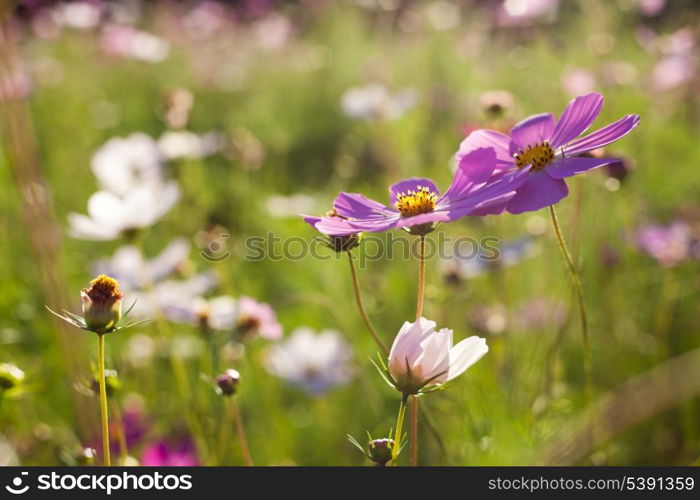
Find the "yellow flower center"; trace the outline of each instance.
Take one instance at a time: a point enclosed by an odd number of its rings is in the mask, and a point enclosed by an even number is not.
[[[547,140],[542,142],[532,145],[520,150],[513,155],[515,160],[516,166],[520,169],[528,165],[531,165],[531,171],[538,171],[544,168],[554,160],[554,151]]]
[[[105,275],[100,275],[90,282],[90,286],[86,289],[83,290],[93,302],[99,304],[120,299],[124,296],[119,289],[119,285],[116,279],[110,277]]]
[[[409,190],[405,193],[398,194],[394,205],[399,211],[402,217],[409,217],[434,211],[438,197],[436,193],[431,192],[428,187],[421,186],[417,186],[417,191]]]

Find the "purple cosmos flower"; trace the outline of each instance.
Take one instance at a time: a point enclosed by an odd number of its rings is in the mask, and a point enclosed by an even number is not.
[[[677,220],[665,226],[659,225],[649,225],[641,228],[636,235],[636,242],[639,249],[653,258],[663,267],[672,267],[681,263],[690,258],[691,254],[691,238],[690,229],[687,223],[681,220]]]
[[[412,178],[401,181],[389,187],[391,206],[387,206],[355,193],[340,193],[334,202],[335,217],[305,217],[306,221],[321,232],[329,235],[340,236],[364,232],[379,232],[395,228],[403,228],[414,234],[424,234],[432,230],[437,223],[451,221],[469,215],[487,215],[501,213],[517,188],[525,181],[526,172],[504,172],[493,175],[497,158],[493,147],[475,149],[461,157],[455,176],[447,191],[442,196],[432,180],[425,178]]]
[[[568,194],[568,187],[563,179],[619,160],[582,157],[580,155],[614,142],[633,130],[639,123],[639,115],[628,115],[588,135],[578,138],[593,122],[602,108],[603,96],[597,92],[572,99],[557,122],[551,112],[530,116],[517,124],[510,130],[510,136],[491,130],[478,130],[470,134],[462,143],[456,156],[458,161],[479,148],[490,147],[495,149],[497,159],[496,172],[528,171],[528,178],[517,190],[516,195],[508,202],[507,210],[514,214],[536,210],[556,203]],[[466,175],[471,175],[471,166],[467,166]]]

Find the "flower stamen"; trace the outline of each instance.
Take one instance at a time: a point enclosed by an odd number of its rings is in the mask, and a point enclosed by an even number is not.
[[[521,149],[513,155],[517,167],[521,169],[528,165],[531,165],[531,170],[535,172],[541,170],[551,163],[554,159],[555,155],[554,151],[548,141],[544,141],[530,146],[524,149]]]
[[[436,193],[430,191],[430,188],[423,186],[417,186],[416,191],[408,190],[404,193],[399,193],[396,198],[394,205],[399,211],[402,217],[409,217],[425,213],[434,212],[438,197]]]

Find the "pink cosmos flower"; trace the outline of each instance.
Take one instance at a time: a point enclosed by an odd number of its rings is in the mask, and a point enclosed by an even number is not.
[[[515,214],[539,209],[556,203],[568,194],[565,178],[617,161],[609,158],[591,158],[579,156],[596,149],[600,148],[625,136],[639,124],[639,116],[635,114],[628,115],[586,136],[579,137],[592,123],[601,111],[604,97],[598,93],[590,93],[571,100],[559,119],[555,121],[553,113],[544,113],[530,116],[514,126],[508,135],[492,130],[478,130],[470,134],[462,143],[456,157],[459,162],[467,155],[481,148],[494,148],[497,159],[496,172],[506,173],[522,171],[528,172],[527,178],[507,205],[508,212]],[[465,174],[470,175],[474,167],[467,165]]]
[[[247,337],[253,335],[258,335],[268,340],[277,340],[282,337],[282,327],[277,320],[276,315],[271,306],[265,303],[258,302],[250,297],[243,296],[238,299],[237,304],[235,327],[238,333],[243,337]]]
[[[439,386],[457,377],[478,361],[488,350],[485,339],[475,336],[470,337],[453,346],[452,341],[453,331],[445,328],[435,331],[436,323],[421,317],[415,323],[405,322],[393,343],[389,356],[388,372],[396,389],[405,394],[417,394],[427,388]]]

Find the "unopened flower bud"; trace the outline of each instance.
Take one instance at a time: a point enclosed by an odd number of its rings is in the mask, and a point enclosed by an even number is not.
[[[13,364],[7,363],[0,363],[0,389],[6,390],[11,389],[19,385],[24,379],[25,375],[23,371]]]
[[[96,453],[96,450],[90,447],[84,447],[76,456],[76,464],[84,466],[90,466],[94,465]]]
[[[240,376],[239,372],[233,369],[228,369],[222,374],[217,377],[216,380],[217,385],[221,394],[226,396],[230,396],[235,394],[238,385],[240,381]]]
[[[83,314],[86,325],[89,329],[99,334],[109,333],[115,329],[121,317],[121,304],[123,295],[119,290],[118,282],[114,279],[104,275],[100,275],[91,282],[89,287],[82,290],[81,294]]]
[[[387,438],[383,438],[379,439],[375,439],[369,442],[368,449],[368,454],[372,461],[374,461],[378,466],[383,466],[392,459],[392,455],[395,443],[393,439]]]
[[[121,382],[119,378],[116,370],[111,370],[107,369],[109,370],[105,370],[105,384],[107,397],[112,397],[121,387]],[[97,376],[95,376],[92,381],[91,386],[92,391],[97,395],[99,395],[99,380]]]

